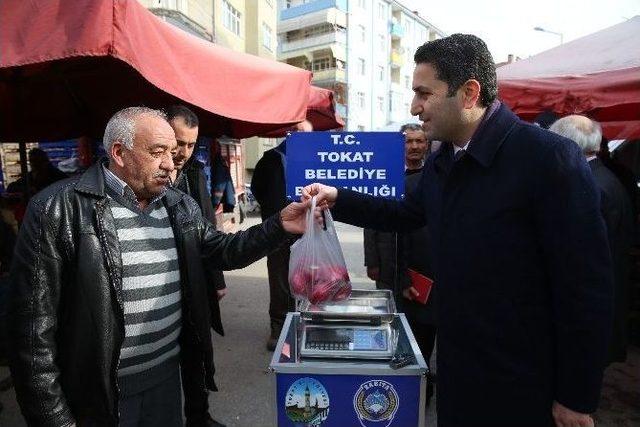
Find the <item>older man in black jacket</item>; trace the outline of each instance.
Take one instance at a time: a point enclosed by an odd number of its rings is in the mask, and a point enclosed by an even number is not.
[[[61,181],[39,193],[31,201],[18,240],[11,270],[12,293],[10,311],[12,341],[11,370],[20,407],[30,426],[182,426],[182,414],[179,369],[202,380],[209,390],[214,388],[209,309],[203,259],[219,270],[241,268],[289,241],[289,233],[303,233],[305,204],[292,204],[263,224],[231,236],[217,231],[204,219],[194,199],[168,186],[173,168],[172,151],[176,145],[175,135],[162,112],[136,106],[116,113],[107,125],[103,142],[110,161],[98,163],[78,178]]]
[[[630,258],[629,253],[632,245],[633,233],[633,211],[631,201],[625,188],[615,175],[607,168],[597,156],[600,149],[600,142],[602,138],[602,130],[598,123],[584,116],[572,115],[560,119],[551,125],[550,130],[576,143],[582,151],[594,176],[595,181],[601,192],[601,210],[607,229],[607,233],[613,266],[614,282],[614,318],[609,358],[609,362],[622,362],[626,360],[628,333],[628,319]]]
[[[305,198],[316,194],[330,205],[335,203],[334,218],[359,226],[404,232],[428,224],[431,237],[435,285],[438,289],[437,314],[438,329],[437,386],[438,425],[456,427],[489,426],[493,427],[594,426],[589,414],[597,408],[610,331],[612,300],[611,266],[604,224],[599,209],[599,193],[579,148],[551,132],[523,122],[496,99],[497,85],[494,63],[484,42],[473,35],[456,34],[421,45],[415,55],[412,114],[419,116],[428,139],[443,141],[442,148],[427,159],[419,186],[402,201],[379,199],[345,190],[315,184],[302,191]]]

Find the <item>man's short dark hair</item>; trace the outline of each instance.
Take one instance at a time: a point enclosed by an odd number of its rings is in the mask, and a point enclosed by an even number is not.
[[[187,107],[183,105],[172,105],[166,109],[167,121],[171,122],[173,120],[177,118],[182,118],[187,127],[190,128],[199,127],[199,122],[198,118],[194,112]]]
[[[467,34],[454,34],[447,37],[428,42],[419,47],[414,56],[414,61],[418,64],[427,63],[433,66],[437,74],[438,79],[448,84],[448,97],[454,96],[458,89],[467,81],[471,79],[477,80],[481,85],[480,100],[481,104],[487,108],[497,97],[497,80],[494,61],[486,45],[478,36]]]

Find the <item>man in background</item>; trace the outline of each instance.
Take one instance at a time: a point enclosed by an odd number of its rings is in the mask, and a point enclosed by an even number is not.
[[[192,197],[199,205],[203,216],[215,226],[216,222],[215,210],[207,186],[203,166],[194,156],[194,150],[197,145],[199,122],[197,116],[184,105],[173,105],[166,110],[167,120],[173,129],[176,136],[177,148],[173,156],[174,166],[177,172],[174,186]],[[195,425],[204,425],[212,427],[225,426],[214,419],[209,415],[208,392],[202,383],[202,387],[185,387],[185,414],[200,414],[201,420],[187,420],[187,427],[191,422]],[[214,287],[207,286],[212,329],[220,335],[224,335],[220,312],[219,301],[226,295],[226,285],[222,271],[212,269],[205,262],[204,267],[209,279]],[[196,380],[193,376],[187,378],[183,375],[183,383]]]
[[[629,259],[629,252],[632,244],[633,230],[633,211],[631,202],[623,185],[598,157],[602,135],[601,126],[596,122],[586,117],[578,115],[571,115],[558,120],[551,126],[550,130],[575,142],[581,149],[589,165],[601,194],[601,210],[607,229],[607,233],[613,266],[614,282],[614,318],[611,343],[609,349],[609,362],[626,362],[626,351],[628,336],[628,313],[630,284],[629,279],[630,270]]]
[[[399,293],[397,267],[397,234],[369,229],[364,229],[364,262],[367,269],[367,276],[376,282],[376,288],[393,290],[395,294]],[[419,124],[404,124],[399,131],[405,135],[405,177],[415,174],[419,174],[422,170],[425,157],[429,147],[423,130]]]
[[[272,214],[279,211],[291,202],[286,197],[285,177],[286,159],[286,139],[275,148],[266,151],[256,165],[251,183],[251,191],[260,205],[262,221],[266,220]],[[269,351],[274,351],[279,336],[287,313],[295,308],[295,302],[291,295],[288,279],[290,247],[282,247],[267,256],[267,262],[270,298],[269,306],[270,326],[270,334],[267,340],[266,346]],[[306,120],[296,125],[296,131],[313,131],[312,124]]]

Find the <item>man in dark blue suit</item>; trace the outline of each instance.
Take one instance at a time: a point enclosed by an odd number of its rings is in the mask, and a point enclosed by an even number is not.
[[[319,184],[306,187],[302,197],[317,195],[321,207],[332,206],[335,219],[367,228],[405,232],[428,224],[431,235],[434,275],[438,290],[437,412],[439,425],[456,427],[593,426],[590,414],[595,411],[599,397],[612,315],[612,272],[607,239],[599,205],[599,193],[580,149],[560,136],[519,120],[506,106],[497,101],[497,84],[494,63],[485,43],[476,36],[457,34],[424,44],[416,51],[411,112],[420,118],[428,140],[443,140],[441,148],[427,159],[419,186],[402,201],[385,200]]]

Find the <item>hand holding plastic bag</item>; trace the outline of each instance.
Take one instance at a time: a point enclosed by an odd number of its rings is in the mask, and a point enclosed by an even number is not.
[[[314,220],[314,213],[317,199],[314,197],[306,219],[306,230],[301,239],[292,245],[289,267],[289,282],[292,293],[295,297],[308,300],[315,305],[328,301],[337,301],[347,299],[351,293],[351,285],[344,258],[337,236],[332,218],[329,210],[325,210],[325,229]]]

